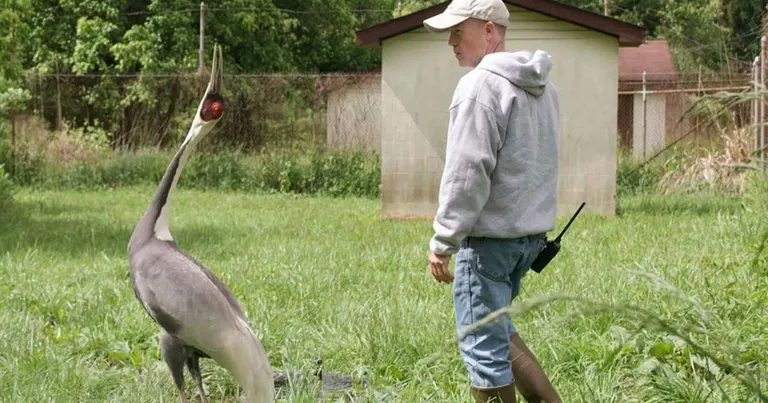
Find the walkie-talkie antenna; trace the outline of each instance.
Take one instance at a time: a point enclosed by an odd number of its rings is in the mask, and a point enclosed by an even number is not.
[[[539,274],[549,262],[559,253],[561,246],[560,242],[562,237],[567,230],[578,215],[586,203],[584,201],[576,212],[571,218],[567,224],[555,239],[546,241],[544,246],[537,257],[531,265],[531,269]]]
[[[567,230],[585,205],[585,202],[582,202],[582,203],[575,213],[571,218],[569,221],[556,238],[555,241],[560,242],[563,235]]]

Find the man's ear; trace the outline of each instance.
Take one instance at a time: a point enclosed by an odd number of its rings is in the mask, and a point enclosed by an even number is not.
[[[495,23],[491,22],[487,22],[484,24],[484,28],[486,39],[490,40],[493,39],[494,33],[496,29]]]

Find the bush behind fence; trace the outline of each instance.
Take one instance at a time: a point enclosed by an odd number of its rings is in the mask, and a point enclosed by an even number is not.
[[[381,90],[379,73],[363,74],[325,74],[225,75],[223,92],[226,99],[226,115],[193,157],[180,184],[205,188],[240,189],[376,196],[380,179],[378,153],[381,130]],[[17,158],[12,161],[0,142],[0,160],[17,183],[49,186],[86,187],[115,186],[158,181],[173,151],[186,134],[208,77],[189,74],[130,76],[28,75],[26,85],[32,94],[26,111],[17,117]],[[691,182],[695,191],[704,186],[711,188],[724,169],[747,158],[742,147],[753,112],[748,103],[733,106],[712,97],[701,103],[701,97],[725,91],[736,92],[749,91],[750,77],[741,74],[707,77],[682,75],[620,81],[618,98],[617,141],[621,153],[618,182],[620,194],[651,190],[666,182],[668,188],[682,189],[682,182]],[[636,165],[662,151],[668,144],[684,137],[691,141],[665,153],[654,163],[635,171]],[[730,150],[727,159],[698,154],[701,147],[714,142]],[[35,120],[44,122],[45,129],[35,130]],[[147,148],[165,152],[141,154]],[[728,112],[713,118],[724,107]],[[348,154],[338,151],[352,148]]]
[[[743,193],[746,189],[748,173],[747,165],[754,163],[755,126],[758,122],[751,102],[736,102],[746,97],[754,90],[750,75],[742,73],[690,74],[681,72],[673,75],[656,74],[623,79],[619,84],[617,127],[620,154],[618,176],[619,195],[656,191],[667,193]]]
[[[179,188],[206,189],[257,192],[325,195],[336,197],[358,197],[375,198],[380,195],[380,165],[378,155],[362,150],[335,151],[324,149],[298,151],[280,150],[251,155],[235,151],[219,151],[192,155],[188,161],[178,184]],[[40,189],[58,189],[92,190],[140,185],[157,185],[173,155],[172,151],[121,152],[96,162],[78,161],[69,166],[59,166],[47,159],[43,154],[27,153],[17,155],[14,160],[10,160],[8,147],[3,147],[0,151],[0,161],[6,161],[6,167],[14,174],[12,178],[15,184]],[[9,178],[4,178],[0,168],[0,190],[11,185]],[[0,199],[5,192],[0,191]]]
[[[379,95],[374,84],[380,76],[373,74],[302,75],[298,74],[264,75],[225,75],[223,89],[226,105],[225,117],[198,147],[188,164],[178,186],[200,188],[374,197],[379,195],[380,163],[376,152],[379,139]],[[208,78],[195,75],[115,76],[31,75],[26,76],[26,86],[32,94],[26,110],[14,115],[14,129],[6,122],[0,122],[0,160],[17,184],[38,187],[87,189],[157,183],[188,130]]]
[[[378,86],[365,85],[378,79],[378,73],[366,74],[324,74],[224,75],[223,91],[226,103],[225,118],[214,128],[215,133],[200,146],[206,149],[225,148],[252,152],[270,148],[289,148],[327,145],[329,136],[333,138],[334,146],[346,148],[369,145],[378,132]],[[187,132],[209,77],[192,74],[118,76],[114,75],[28,74],[25,83],[32,95],[24,114],[42,117],[52,131],[66,124],[76,127],[94,127],[108,134],[110,145],[116,149],[139,149],[145,147],[174,147]],[[339,99],[334,106],[329,111],[329,100]],[[349,103],[355,104],[355,113],[349,113]],[[329,135],[328,127],[335,132]]]

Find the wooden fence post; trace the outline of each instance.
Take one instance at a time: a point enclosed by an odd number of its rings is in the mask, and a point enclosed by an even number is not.
[[[13,166],[11,169],[15,170],[16,159],[15,155],[16,143],[16,133],[15,116],[15,112],[12,108],[10,112],[11,130],[11,163]],[[10,31],[10,40],[11,44],[10,61],[12,66],[16,60],[15,47],[15,14],[11,14]]]
[[[57,96],[56,97],[56,113],[55,130],[59,130],[61,128],[62,114],[61,98],[60,85],[60,80],[58,60],[58,56],[55,57],[56,75],[56,92]]]
[[[765,174],[765,152],[761,150],[765,145],[765,101],[761,95],[759,102],[759,135],[758,135],[760,146],[760,150],[758,154],[758,157],[760,161],[762,174]],[[762,36],[760,42],[760,69],[759,73],[760,91],[764,94],[766,90],[765,81],[765,56],[766,36]]]

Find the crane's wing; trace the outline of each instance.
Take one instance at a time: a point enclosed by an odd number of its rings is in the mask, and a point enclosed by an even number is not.
[[[225,297],[227,301],[240,318],[247,322],[247,319],[241,305],[224,283],[217,277],[205,266],[194,258],[181,249],[174,243],[168,241],[169,246],[188,259],[200,270],[204,273],[209,280],[213,283],[221,294]]]
[[[204,266],[186,254],[170,241],[157,240],[149,243],[141,252],[134,254],[131,260],[131,276],[134,293],[151,318],[168,332],[191,346],[206,352],[217,347],[219,343],[216,339],[223,329],[234,328],[241,332],[248,332],[240,326],[242,322],[247,323],[241,306],[224,284]]]

